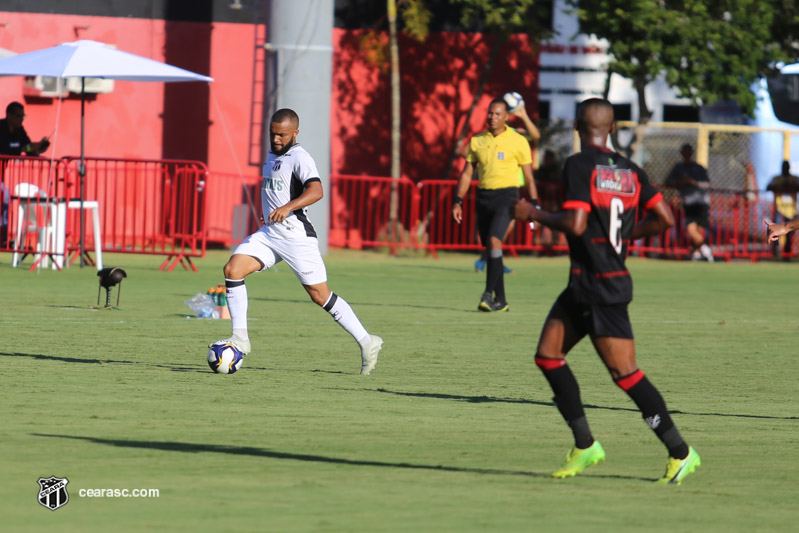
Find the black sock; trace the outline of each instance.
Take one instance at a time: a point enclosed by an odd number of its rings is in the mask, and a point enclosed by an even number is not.
[[[495,288],[495,292],[496,296],[495,300],[503,303],[507,303],[505,292],[504,281],[504,268],[503,259],[504,258],[500,257],[498,271],[499,271],[498,278]]]
[[[489,257],[486,268],[486,284],[485,291],[493,294],[496,289],[499,278],[503,273],[501,257],[497,258]]]
[[[575,447],[583,449],[590,447],[594,441],[582,406],[579,387],[576,379],[564,359],[555,359],[536,355],[535,360],[554,392],[553,400],[564,419],[572,430],[575,441]]]
[[[642,371],[638,370],[632,374],[615,380],[618,386],[625,391],[638,407],[645,421],[667,448],[670,456],[679,459],[684,459],[688,454],[688,446],[683,439],[668,413],[664,399],[657,389],[651,384]]]

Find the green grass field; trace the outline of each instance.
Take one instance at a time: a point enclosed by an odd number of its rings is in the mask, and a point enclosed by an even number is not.
[[[511,311],[487,315],[476,310],[485,277],[472,271],[473,255],[392,258],[378,253],[332,251],[327,260],[331,288],[350,302],[368,329],[387,342],[372,376],[360,376],[357,345],[324,311],[313,305],[286,266],[248,278],[252,351],[239,374],[213,375],[205,362],[206,343],[229,335],[229,321],[189,319],[185,300],[219,282],[227,252],[213,251],[197,262],[200,272],[159,272],[160,258],[108,254],[105,265],[126,267],[119,310],[95,310],[97,281],[94,270],[72,267],[62,272],[11,269],[9,253],[0,256],[2,343],[0,350],[0,480],[0,528],[3,532],[254,531],[453,531],[620,532],[661,531],[780,532],[797,530],[799,391],[796,387],[799,265],[770,263],[698,264],[629,259],[637,296],[630,309],[640,366],[663,394],[683,435],[700,453],[704,464],[679,487],[654,485],[665,469],[666,453],[625,394],[614,385],[586,340],[570,356],[593,430],[606,449],[607,461],[570,480],[549,478],[571,445],[571,435],[551,401],[551,391],[531,359],[544,316],[566,282],[566,259],[510,258],[515,273],[506,278]],[[53,512],[37,503],[38,477],[68,477],[69,504]],[[80,498],[80,489],[159,489],[159,498]]]

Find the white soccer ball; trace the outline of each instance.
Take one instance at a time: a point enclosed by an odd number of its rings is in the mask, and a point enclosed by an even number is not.
[[[508,92],[503,95],[503,99],[509,107],[509,111],[515,111],[520,105],[524,103],[522,96],[517,92]]]
[[[209,366],[216,373],[230,374],[234,373],[242,366],[244,355],[235,345],[227,342],[220,341],[215,343],[209,348],[207,358]]]

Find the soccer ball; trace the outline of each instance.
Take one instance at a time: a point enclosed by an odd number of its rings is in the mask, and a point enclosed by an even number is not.
[[[227,342],[220,341],[215,343],[209,348],[207,358],[209,366],[215,373],[231,374],[236,372],[242,366],[244,355],[235,345]]]
[[[509,107],[509,111],[513,111],[517,109],[520,105],[524,103],[522,96],[517,92],[508,92],[504,94],[503,99]]]

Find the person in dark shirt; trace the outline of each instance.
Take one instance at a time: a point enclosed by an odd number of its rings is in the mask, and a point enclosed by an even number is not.
[[[676,163],[665,181],[663,186],[676,188],[682,199],[683,209],[685,214],[686,232],[691,242],[692,254],[692,260],[696,261],[703,259],[709,262],[714,261],[711,249],[706,242],[706,236],[710,226],[710,184],[706,169],[693,160],[693,147],[689,144],[684,144],[679,151],[683,161]]]
[[[790,162],[786,160],[782,165],[782,173],[772,178],[767,187],[767,191],[773,192],[774,198],[774,214],[776,222],[786,223],[797,215],[797,193],[799,193],[799,177],[795,176],[790,173]],[[790,259],[791,253],[791,237],[785,237],[783,245],[783,254],[779,252],[780,242],[774,244],[775,257],[781,257],[786,261]]]
[[[663,397],[637,366],[633,336],[627,308],[632,298],[632,280],[625,264],[629,242],[660,233],[675,223],[661,194],[651,185],[645,172],[629,160],[605,148],[608,136],[614,129],[613,108],[607,100],[594,98],[580,104],[575,123],[581,142],[581,152],[566,159],[563,172],[565,199],[561,212],[553,213],[542,210],[523,200],[514,205],[514,215],[517,219],[536,222],[567,233],[571,265],[568,285],[555,302],[546,319],[534,359],[553,390],[555,404],[574,434],[575,446],[567,455],[565,464],[551,475],[557,478],[572,476],[605,459],[605,452],[590,430],[581,400],[579,386],[566,361],[567,353],[587,334],[614,381],[638,406],[644,419],[668,450],[669,458],[665,475],[657,481],[664,484],[678,484],[701,464],[699,456],[683,439],[670,416]],[[636,214],[639,210],[648,214],[639,221]]]
[[[0,155],[6,155],[17,156],[23,153],[28,155],[37,156],[46,150],[50,144],[46,136],[40,142],[32,142],[22,124],[25,117],[24,108],[22,104],[18,102],[11,102],[6,109],[6,117],[0,120]]]

